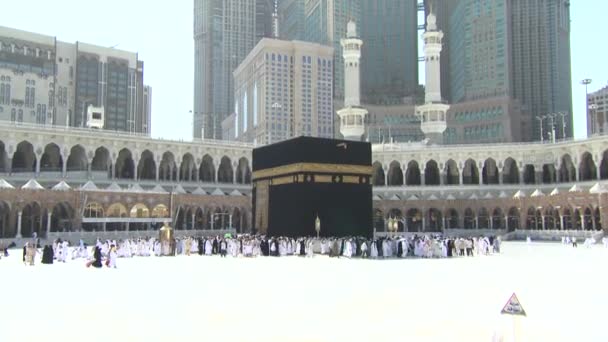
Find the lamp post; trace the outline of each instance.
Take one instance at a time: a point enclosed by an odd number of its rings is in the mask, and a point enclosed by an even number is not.
[[[562,123],[562,139],[565,140],[566,136],[566,124],[565,119],[566,113],[562,112],[558,112],[557,115],[559,115],[561,117]]]
[[[536,119],[539,120],[540,128],[540,141],[541,143],[544,142],[543,127],[543,122],[544,116],[537,116]]]
[[[588,106],[589,112],[588,119],[591,120],[591,135],[597,134],[601,132],[599,132],[599,127],[596,125],[597,121],[596,123],[595,111],[597,110],[598,106],[597,104],[591,104]]]
[[[581,84],[585,86],[585,91],[586,97],[585,95],[586,111],[586,116],[588,119],[589,115],[589,109],[588,90],[588,85],[592,83],[592,79],[588,79],[588,78],[580,81]],[[588,121],[588,128],[590,124]]]
[[[321,228],[321,222],[319,217],[317,213],[317,216],[315,220],[315,230],[317,235],[317,239],[319,239],[320,232]]]

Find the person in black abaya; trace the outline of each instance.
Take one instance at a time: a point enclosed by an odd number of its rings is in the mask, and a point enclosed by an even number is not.
[[[300,256],[306,256],[305,241],[303,239],[299,242],[300,244]]]
[[[212,244],[212,254],[214,255],[218,254],[219,250],[219,246],[217,238],[214,238]]]
[[[46,245],[43,250],[42,259],[41,263],[44,264],[53,264],[54,254],[52,247],[48,245]]]
[[[101,248],[97,246],[96,245],[94,252],[94,260],[92,264],[92,266],[98,268],[102,268],[102,257]]]
[[[200,238],[199,236],[198,241],[198,254],[202,256],[204,253],[204,241],[201,236]]]

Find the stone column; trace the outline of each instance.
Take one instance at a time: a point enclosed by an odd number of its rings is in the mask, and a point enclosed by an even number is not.
[[[474,229],[479,229],[479,220],[478,216],[475,216],[474,221]]]
[[[505,224],[504,225],[505,229],[509,230],[508,229],[509,221],[508,214],[505,214],[504,218],[505,222],[504,220]]]
[[[63,160],[62,171],[62,177],[65,178],[66,178],[67,174],[67,159],[62,156]]]
[[[580,170],[579,165],[576,165],[575,163],[575,181],[580,181]]]
[[[156,169],[155,178],[156,178],[156,182],[159,182],[160,178],[160,162],[156,162],[156,166],[155,164]]]
[[[86,174],[87,179],[91,179],[92,175],[92,160],[90,160],[88,161],[87,170],[87,176]]]
[[[193,214],[192,213],[191,218],[192,228],[190,229],[195,230],[195,216],[197,215]]]
[[[502,170],[499,169],[498,172],[498,182],[501,186],[503,183],[503,174]]]
[[[217,183],[218,183],[218,179],[219,167],[216,171],[215,169],[214,176],[214,182]]]
[[[126,230],[127,232],[130,231],[130,226],[129,222],[126,222]],[[105,230],[105,223],[104,225],[104,232]]]
[[[422,232],[426,232],[426,217],[424,216],[422,216]]]
[[[230,214],[229,217],[229,229],[232,229],[232,214]]]
[[[596,162],[596,178],[598,181],[601,180],[601,159],[598,159],[598,162]],[[605,134],[607,134],[606,132]]]
[[[489,220],[489,227],[492,231],[493,227],[493,222],[494,216],[492,215],[490,215]]]
[[[214,228],[214,218],[215,214],[211,214],[211,219],[210,230],[212,230],[213,232]]]
[[[564,222],[563,215],[560,214],[559,216],[560,224],[560,230],[564,230]]]
[[[22,238],[22,233],[21,235],[22,229],[22,211],[20,211],[18,212],[17,227],[17,233],[16,237],[18,238]]]
[[[103,232],[106,232],[107,228],[106,230],[106,222],[103,222],[102,224]]]
[[[522,168],[519,168],[519,184],[523,184],[525,183],[524,181],[525,177],[524,170],[526,169]]]
[[[443,170],[441,171],[440,172],[440,185],[442,186],[447,183],[446,181],[447,173]]]
[[[463,176],[464,178],[463,172],[463,168],[459,168],[459,185],[463,185]]]
[[[40,155],[36,155],[36,159],[35,176],[38,177],[39,177],[40,173],[41,163],[40,165],[41,160],[41,156]]]
[[[234,184],[238,183],[235,181],[237,180],[236,177],[236,173],[237,175],[236,169],[233,169],[233,178],[232,183]]]
[[[48,212],[47,215],[47,223],[46,232],[46,236],[48,236],[48,234],[51,230],[52,216],[52,212]]]
[[[446,224],[446,219],[444,215],[442,218],[442,231],[446,229],[447,229]]]
[[[545,215],[541,215],[541,220],[542,226],[541,230],[545,230],[545,222],[546,218],[545,220]]]
[[[426,169],[424,168],[425,169],[420,169],[420,185],[422,186],[426,185],[425,172]]]
[[[484,184],[483,181],[483,168],[479,168],[477,169],[482,171],[480,172],[479,173],[478,181],[479,185],[483,185]],[[491,175],[487,174],[487,177],[489,181],[489,176]]]
[[[8,158],[8,162],[6,166],[6,170],[8,175],[12,175],[12,158]]]

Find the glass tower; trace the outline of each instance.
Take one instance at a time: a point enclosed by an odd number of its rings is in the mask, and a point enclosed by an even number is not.
[[[418,85],[418,43],[417,20],[417,5],[416,0],[361,0],[362,22],[359,26],[361,30],[361,37],[363,41],[361,66],[362,98],[365,103],[382,104],[394,104],[402,102],[402,98],[414,94]]]

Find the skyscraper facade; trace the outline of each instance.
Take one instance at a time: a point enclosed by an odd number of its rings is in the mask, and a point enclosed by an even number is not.
[[[445,49],[441,56],[443,92],[445,98],[452,103],[470,102],[482,105],[493,103],[493,108],[475,108],[465,106],[474,113],[492,113],[498,107],[520,111],[502,114],[503,121],[497,130],[505,136],[496,136],[497,141],[539,140],[541,136],[541,126],[549,113],[567,112],[565,136],[572,136],[572,113],[570,53],[569,0],[486,0],[482,1],[466,0],[427,0],[425,4],[428,12],[431,6],[438,11],[438,25],[446,32]],[[476,115],[480,120],[470,120],[467,127],[461,127],[463,132],[468,132],[495,122],[480,122],[487,119],[501,121],[494,115]],[[502,103],[484,101],[492,98],[502,99]],[[549,130],[542,130],[543,140],[548,138]],[[469,142],[478,142],[474,137],[479,135],[471,134]],[[558,136],[563,136],[562,126],[558,130]],[[470,116],[468,112],[463,112],[462,117]],[[458,141],[468,140],[461,136]]]
[[[89,106],[103,108],[104,116],[103,129],[137,133],[149,134],[149,124],[146,124],[144,102],[143,65],[136,53],[78,42],[74,44],[60,41],[53,37],[4,27],[0,27],[0,77],[5,94],[0,100],[0,118],[13,121],[76,127],[87,127],[86,113]]]
[[[361,61],[362,99],[364,103],[373,104],[401,104],[403,98],[414,94],[418,86],[418,43],[417,20],[417,0],[361,0],[361,22],[358,26],[361,32],[361,38],[364,42]]]
[[[346,36],[346,29],[349,19],[361,24],[361,0],[280,0],[279,5],[279,34],[282,39],[291,40],[302,40],[321,44],[333,47],[335,52],[334,57],[334,99],[344,99],[344,62],[340,40]]]
[[[275,2],[267,0],[194,0],[194,36],[195,58],[193,136],[197,138],[217,138],[221,138],[221,122],[233,111],[233,77],[232,73],[252,49],[261,37],[272,33],[272,12]]]
[[[224,139],[252,142],[259,144],[269,144],[298,136],[311,136],[329,138],[333,138],[333,119],[334,115],[332,102],[333,48],[318,44],[299,41],[288,41],[273,39],[262,39],[234,72],[235,88],[234,114],[222,123],[227,135]]]

